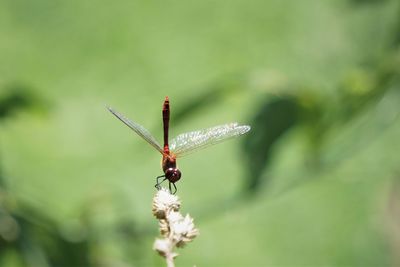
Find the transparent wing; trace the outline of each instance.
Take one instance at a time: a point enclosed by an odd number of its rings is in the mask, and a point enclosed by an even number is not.
[[[164,153],[163,150],[159,144],[151,134],[142,126],[130,120],[123,115],[109,107],[106,108],[121,121],[134,131],[145,140],[162,154]]]
[[[221,142],[241,135],[249,131],[251,126],[245,125],[240,125],[237,123],[229,123],[227,124],[221,125],[206,129],[202,130],[185,133],[179,135],[170,141],[170,148],[173,153],[178,157],[184,156],[198,150]]]

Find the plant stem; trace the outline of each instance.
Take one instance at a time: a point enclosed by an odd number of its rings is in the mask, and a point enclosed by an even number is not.
[[[169,254],[167,254],[165,258],[166,258],[167,267],[172,267],[176,266],[174,265],[174,261],[173,254],[172,256],[169,252]]]

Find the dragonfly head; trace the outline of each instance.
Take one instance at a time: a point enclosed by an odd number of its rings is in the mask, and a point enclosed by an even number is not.
[[[175,168],[168,168],[165,172],[165,176],[170,182],[174,183],[178,181],[181,177],[181,173],[179,169]]]

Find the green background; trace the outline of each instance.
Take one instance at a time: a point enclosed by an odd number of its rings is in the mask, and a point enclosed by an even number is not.
[[[150,211],[156,176],[161,174],[159,154],[109,113],[105,107],[110,105],[148,129],[160,142],[162,135],[161,107],[165,95],[169,96],[172,110],[171,135],[233,121],[251,125],[253,130],[247,135],[178,160],[183,176],[177,185],[183,213],[190,213],[202,234],[178,253],[177,266],[393,266],[400,265],[400,107],[400,5],[396,0],[282,1],[117,1],[1,0],[0,8],[0,266],[163,266],[165,261],[151,249],[159,227]]]

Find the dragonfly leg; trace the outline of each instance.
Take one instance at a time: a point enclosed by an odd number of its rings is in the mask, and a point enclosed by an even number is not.
[[[173,183],[169,182],[169,190],[171,194],[174,194],[177,192],[177,188],[175,184],[176,183]],[[171,187],[171,183],[172,184],[174,188],[174,192],[172,193]]]
[[[162,189],[161,188],[160,184],[164,181],[166,180],[165,175],[161,175],[161,176],[156,177],[156,182],[155,186],[157,189],[158,190]],[[160,178],[164,178],[163,177],[165,178],[160,182],[159,181]]]

